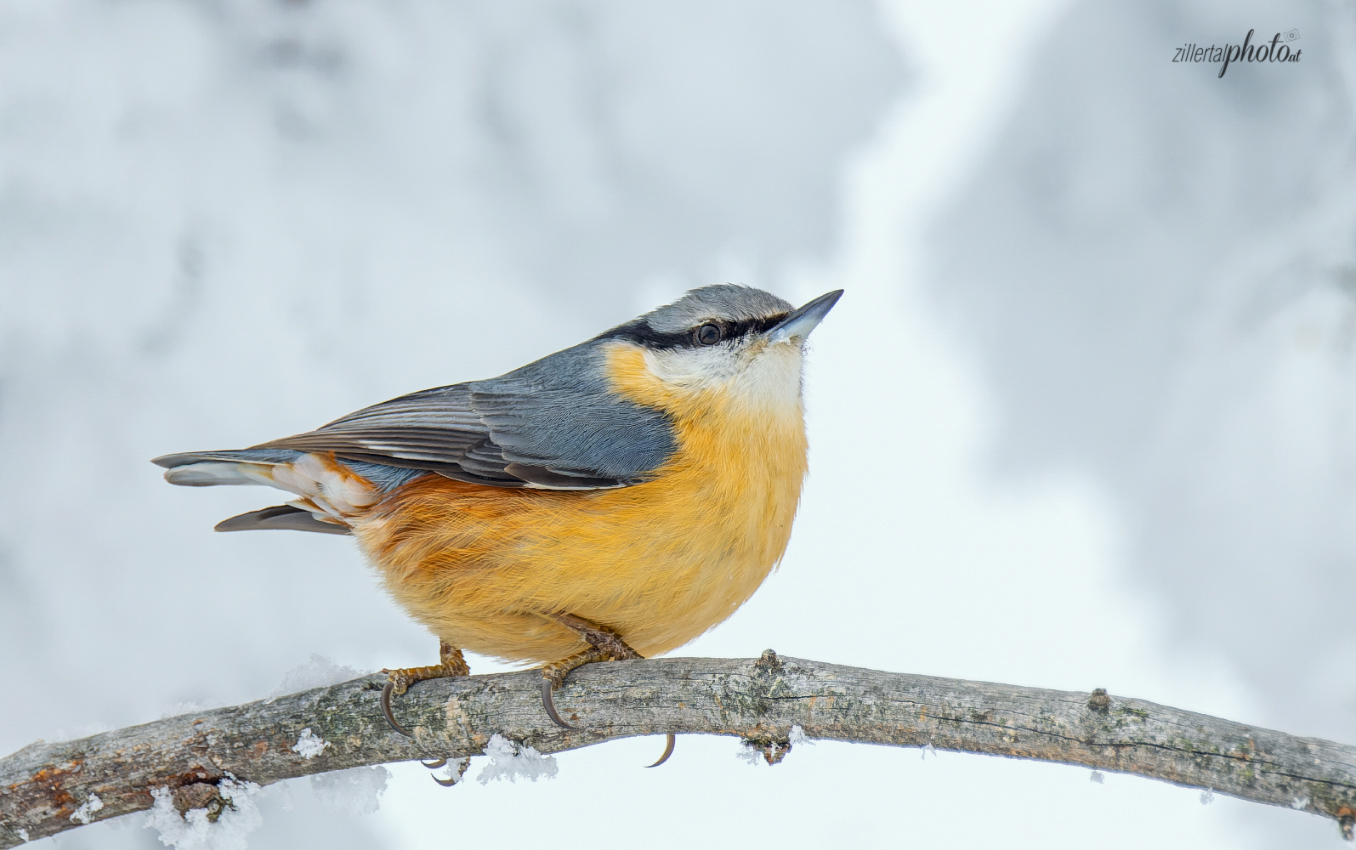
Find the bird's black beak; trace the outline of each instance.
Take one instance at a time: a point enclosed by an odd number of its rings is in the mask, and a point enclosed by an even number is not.
[[[841,289],[824,294],[795,310],[768,332],[768,338],[772,343],[795,339],[805,340],[835,305],[843,293]]]

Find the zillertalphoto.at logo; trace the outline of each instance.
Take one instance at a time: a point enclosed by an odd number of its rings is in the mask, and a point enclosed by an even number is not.
[[[1222,78],[1232,62],[1299,62],[1301,53],[1299,48],[1292,49],[1289,43],[1297,41],[1300,36],[1298,29],[1292,29],[1275,35],[1269,43],[1251,44],[1255,31],[1250,29],[1242,44],[1213,45],[1206,47],[1191,43],[1175,48],[1174,63],[1223,63],[1218,77]]]

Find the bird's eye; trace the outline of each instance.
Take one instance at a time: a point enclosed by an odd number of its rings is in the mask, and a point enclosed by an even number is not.
[[[696,334],[697,341],[704,346],[709,346],[717,344],[721,339],[722,334],[719,326],[712,323],[707,323],[698,328]]]

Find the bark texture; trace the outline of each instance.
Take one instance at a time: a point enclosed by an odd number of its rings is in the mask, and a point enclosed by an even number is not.
[[[383,677],[374,676],[266,701],[190,714],[66,742],[33,744],[0,760],[0,849],[93,822],[151,808],[153,790],[168,788],[179,811],[226,805],[214,789],[227,775],[264,785],[290,778],[359,766],[421,758],[478,756],[494,733],[550,754],[625,737],[671,733],[742,737],[774,763],[790,752],[790,729],[798,725],[809,738],[979,753],[1057,762],[1147,777],[1267,804],[1292,807],[1334,819],[1349,840],[1356,820],[1356,747],[1300,737],[1097,691],[1077,693],[874,671],[777,656],[769,650],[759,660],[671,659],[594,664],[574,672],[556,697],[557,707],[580,731],[554,727],[542,709],[537,671],[422,682],[394,701],[396,715],[417,734],[414,741],[390,731],[379,710]],[[305,729],[328,744],[315,755],[316,743],[296,749]]]

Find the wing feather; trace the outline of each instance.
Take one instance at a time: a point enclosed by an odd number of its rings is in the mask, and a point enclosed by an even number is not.
[[[676,447],[672,426],[662,412],[631,403],[609,390],[604,379],[595,343],[587,343],[540,360],[499,378],[425,390],[356,411],[318,429],[253,447],[257,449],[288,449],[307,452],[332,452],[341,459],[428,470],[452,479],[499,487],[534,487],[554,489],[602,489],[639,483],[670,456]]]

